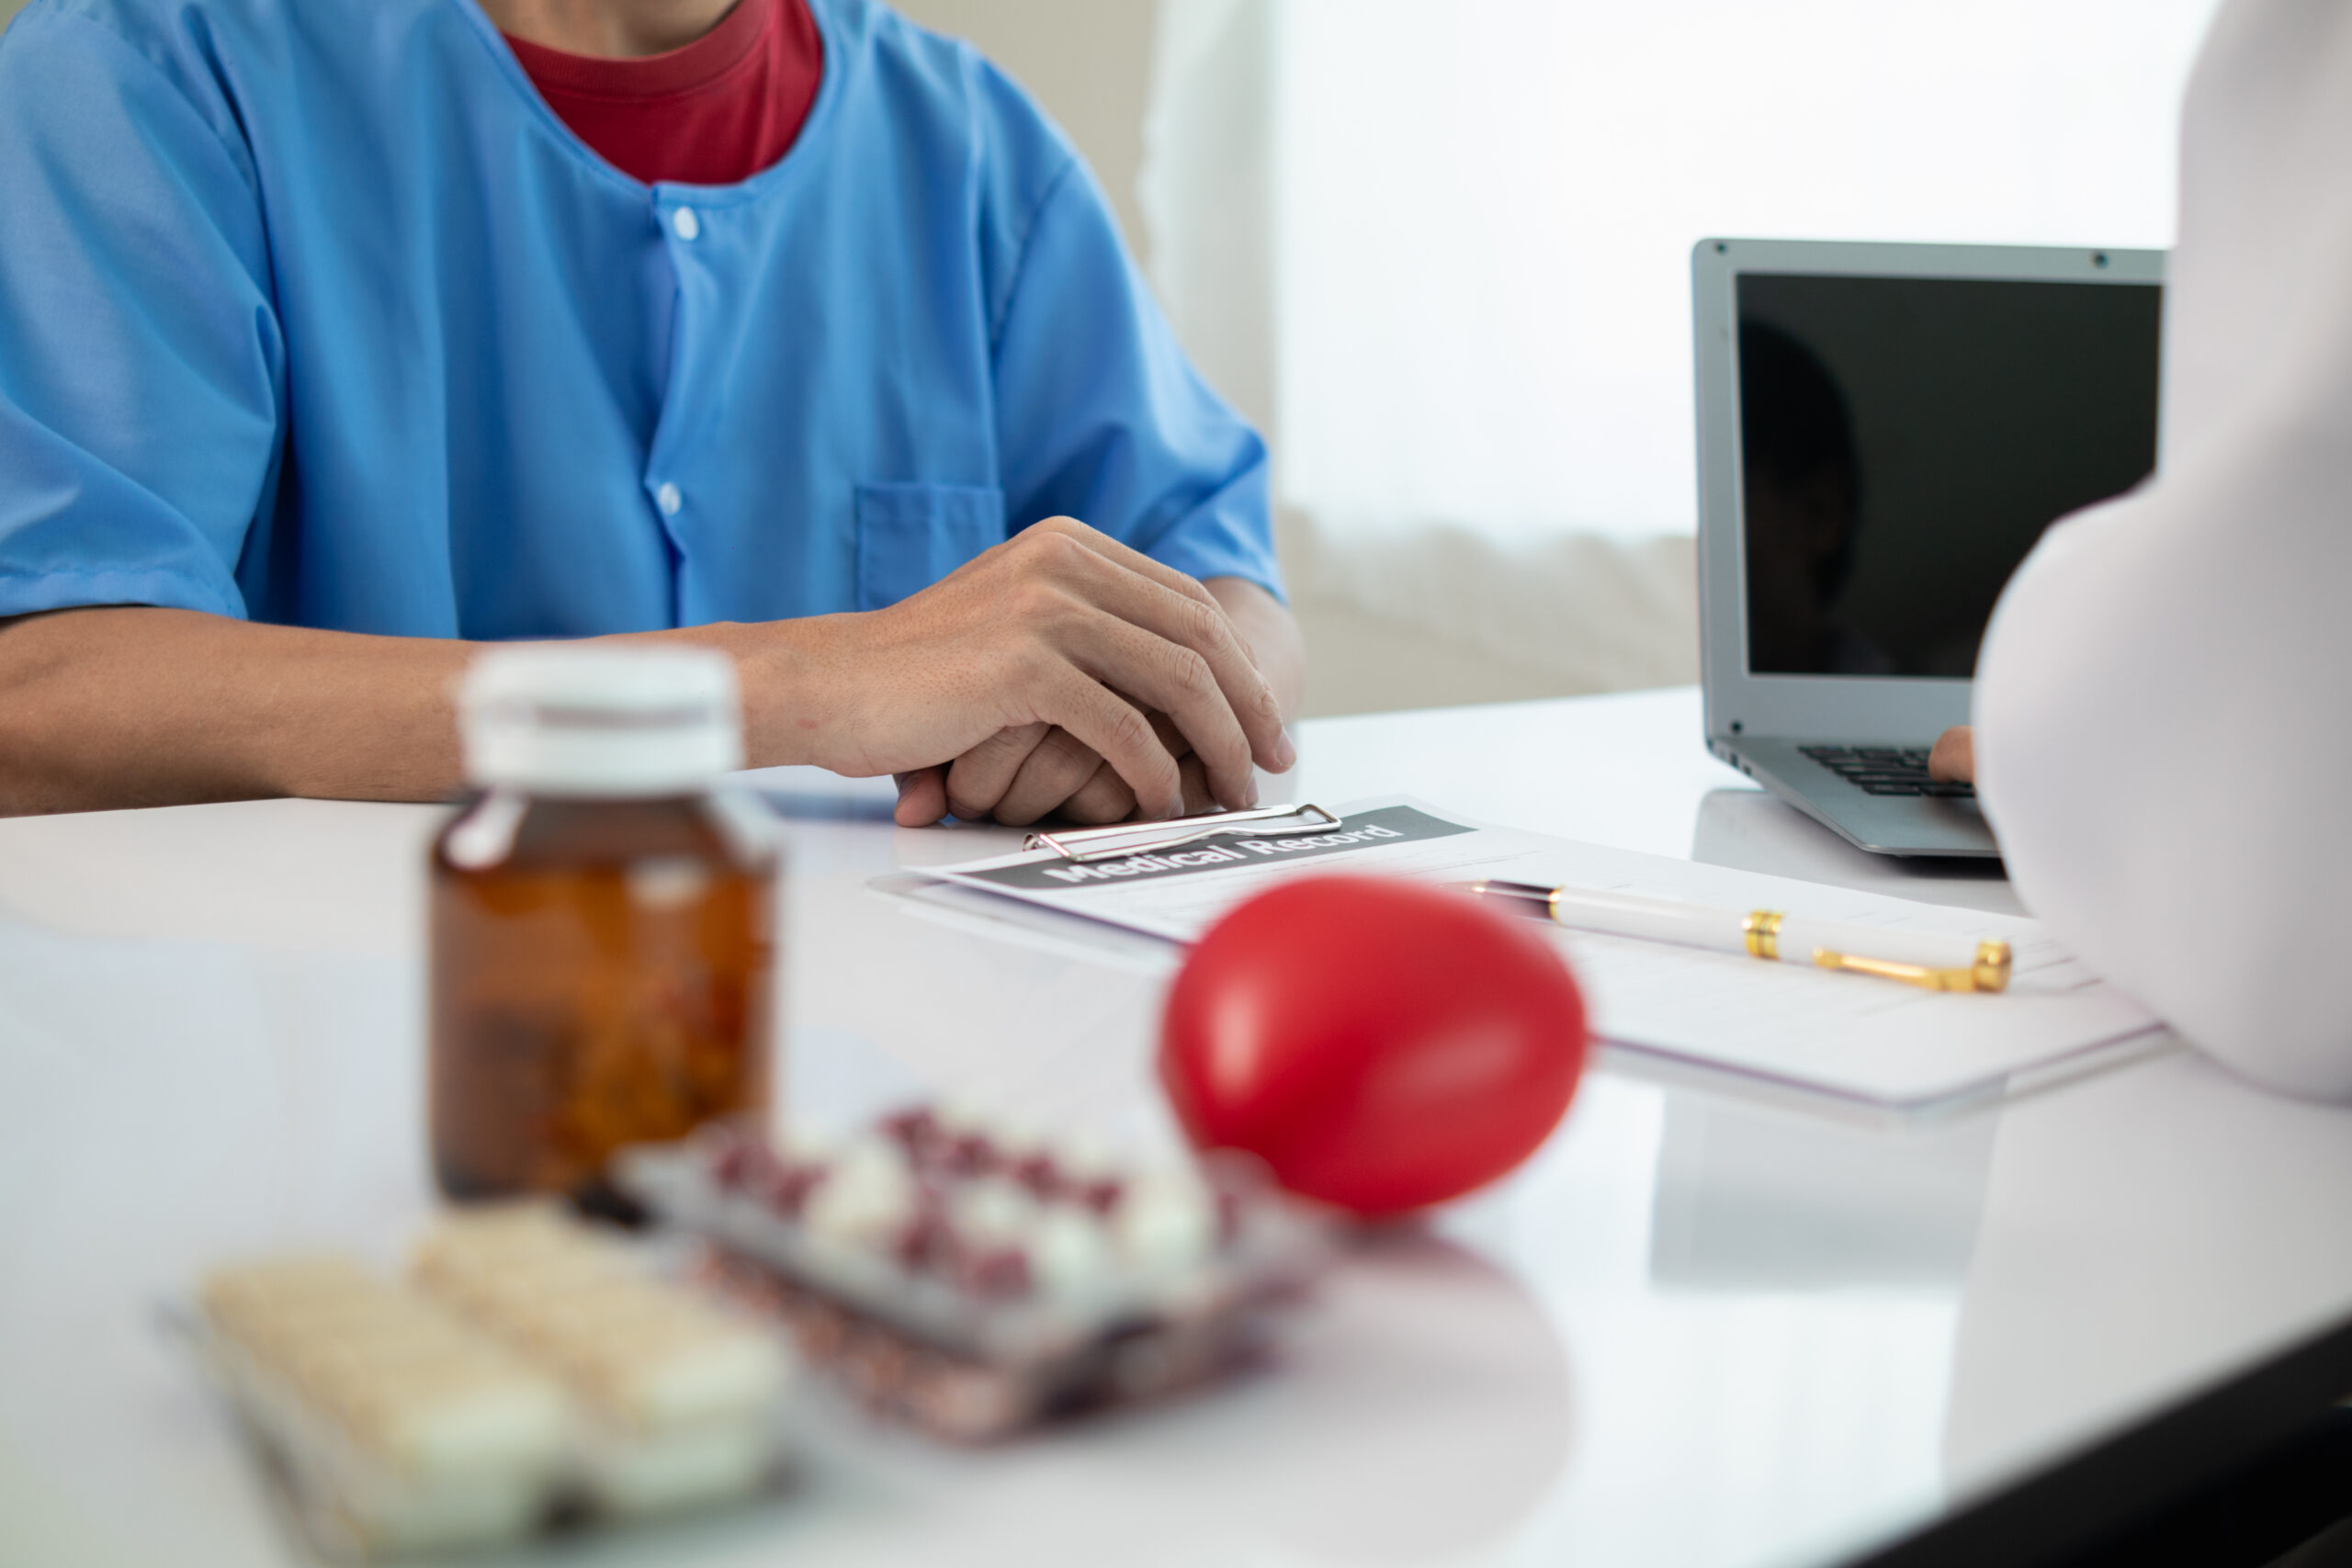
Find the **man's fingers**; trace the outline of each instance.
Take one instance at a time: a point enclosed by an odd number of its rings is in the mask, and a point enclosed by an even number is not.
[[[1197,757],[1188,755],[1180,759],[1179,765],[1185,802],[1184,808],[1185,815],[1196,815],[1216,810],[1217,804],[1208,784],[1205,773]]]
[[[1049,717],[1102,757],[1136,795],[1137,815],[1147,819],[1165,818],[1182,813],[1182,782],[1176,761],[1159,739],[1144,713],[1102,684],[1074,669],[1064,667],[1052,680],[1049,689],[1039,694],[1041,706]]]
[[[1057,545],[1060,553],[1048,566],[1069,574],[1070,584],[1091,604],[1200,654],[1209,664],[1259,762],[1272,770],[1286,768],[1295,756],[1289,750],[1278,699],[1221,604],[1200,582],[1069,519],[1050,519],[1031,529],[1048,531],[1040,545]]]
[[[990,816],[1035,749],[1046,738],[1051,727],[1042,722],[1007,728],[990,735],[956,759],[946,771],[945,786],[950,811],[961,820],[979,820]]]
[[[1100,764],[1094,775],[1060,805],[1059,814],[1076,822],[1091,825],[1103,825],[1124,821],[1133,814],[1136,804],[1133,792],[1107,763]]]
[[[1066,730],[1057,727],[1050,729],[1026,758],[994,808],[998,822],[1023,827],[1059,809],[1102,768],[1102,758]]]
[[[1935,742],[1928,758],[1929,777],[1941,782],[1974,784],[1974,772],[1972,726],[1949,728]]]
[[[1282,769],[1291,761],[1279,700],[1222,607],[1212,598],[1196,600],[1129,578],[1104,582],[1105,607],[1148,630],[1194,651],[1206,661],[1229,708],[1245,735],[1253,760],[1271,769]]]
[[[1216,798],[1233,809],[1254,805],[1256,786],[1249,741],[1207,660],[1195,651],[1110,614],[1099,614],[1073,625],[1065,634],[1071,657],[1099,682],[1166,715],[1201,759]],[[1139,787],[1138,799],[1149,798]]]
[[[1072,821],[1089,825],[1113,824],[1127,819],[1135,809],[1134,795],[1107,764],[1102,764],[1092,778],[1060,804],[1057,814]],[[1216,810],[1216,802],[1208,788],[1204,771],[1196,758],[1187,755],[1179,763],[1186,817]]]
[[[1192,755],[1192,747],[1188,739],[1167,715],[1159,711],[1147,710],[1147,717],[1150,719],[1155,732],[1172,755],[1180,759]]]
[[[948,814],[944,779],[946,769],[932,766],[896,775],[894,780],[899,789],[899,799],[894,809],[894,819],[899,826],[911,828],[934,825]]]
[[[1058,804],[1057,814],[1073,821],[1092,825],[1125,821],[1134,811],[1136,804],[1133,793],[1108,765],[1100,765],[1092,776]],[[1216,802],[1207,784],[1205,769],[1190,751],[1189,743],[1167,718],[1165,715],[1149,714],[1156,734],[1179,762],[1186,816],[1215,810]]]

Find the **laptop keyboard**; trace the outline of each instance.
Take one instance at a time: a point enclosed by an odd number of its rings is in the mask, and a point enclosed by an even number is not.
[[[1800,751],[1872,795],[1973,798],[1974,792],[1970,784],[1930,780],[1927,770],[1928,750],[1923,748],[1815,746],[1800,747]]]

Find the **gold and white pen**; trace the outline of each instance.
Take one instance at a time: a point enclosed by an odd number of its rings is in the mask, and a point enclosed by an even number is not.
[[[2000,992],[2007,987],[2013,959],[2008,942],[1825,920],[1770,909],[1735,909],[1608,890],[1557,887],[1487,879],[1453,885],[1539,919],[1547,918],[1569,929],[1747,954],[1763,960],[1813,964],[1820,967],[1867,975],[1944,992]]]

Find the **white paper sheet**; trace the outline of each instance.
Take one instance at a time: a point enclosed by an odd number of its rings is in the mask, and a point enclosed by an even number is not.
[[[2041,934],[2035,921],[1655,856],[1471,822],[1401,796],[1336,807],[1348,827],[1339,834],[1254,840],[1210,840],[1156,856],[1078,865],[1047,850],[1004,856],[924,873],[967,887],[1182,943],[1195,940],[1227,909],[1280,881],[1317,874],[1385,874],[1446,883],[1485,876],[1645,894],[1746,910],[1763,907],[1848,922],[2007,939],[2016,957],[2011,987],[2001,995],[1939,995],[1882,980],[1718,953],[1549,928],[1584,987],[1596,1036],[1614,1043],[1881,1105],[1909,1109],[2002,1091],[2015,1078],[2037,1077],[2136,1044],[2156,1044],[2159,1021]]]

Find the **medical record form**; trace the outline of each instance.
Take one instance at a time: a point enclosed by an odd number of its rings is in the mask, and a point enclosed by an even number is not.
[[[1485,878],[1644,895],[1742,909],[1768,908],[1824,919],[2011,943],[2015,973],[2003,994],[1932,993],[1863,976],[1678,945],[1546,926],[1585,989],[1595,1035],[1610,1044],[1683,1063],[1731,1070],[1882,1107],[1914,1111],[1985,1096],[2165,1046],[2171,1039],[2155,1019],[2041,932],[2038,922],[1635,852],[1469,821],[1401,796],[1335,807],[1341,826],[1320,832],[1242,832],[1108,858],[1078,860],[1049,847],[922,872],[961,888],[1182,943],[1196,940],[1226,911],[1281,880],[1343,873],[1452,884]]]

